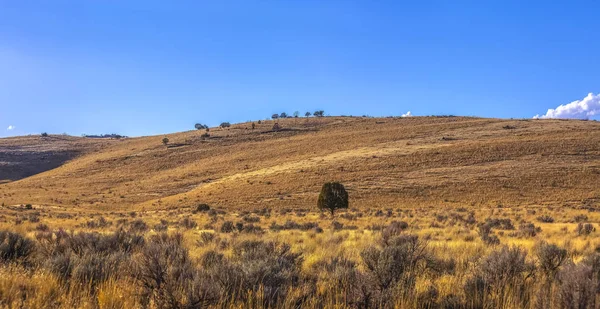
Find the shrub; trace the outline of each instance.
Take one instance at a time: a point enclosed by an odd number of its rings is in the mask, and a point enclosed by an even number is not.
[[[168,230],[168,225],[166,221],[161,220],[161,223],[154,225],[153,230],[157,232],[163,232]],[[163,221],[165,222],[163,223],[162,221]]]
[[[530,300],[530,296],[526,292],[528,287],[531,283],[535,269],[534,265],[526,261],[526,252],[516,247],[510,248],[505,246],[500,249],[489,254],[482,262],[477,272],[465,282],[464,291],[468,302],[467,307],[472,308],[503,308],[509,304],[518,304],[517,307],[526,307]]]
[[[574,217],[574,221],[579,223],[582,222],[588,221],[588,217],[586,215],[580,214],[582,215],[578,215]]]
[[[380,249],[372,246],[367,248],[361,252],[361,257],[366,266],[368,274],[379,290],[386,290],[398,284],[402,283],[402,288],[407,291],[413,291],[415,276],[427,266],[430,259],[427,249],[427,243],[419,240],[418,236],[412,235],[400,235],[389,240],[387,245]]]
[[[144,243],[143,237],[132,233],[119,230],[111,234],[105,235],[97,233],[86,233],[70,234],[60,230],[54,233],[45,233],[36,235],[40,243],[43,265],[64,282],[89,288],[92,295],[97,292],[96,288],[103,282],[111,278],[117,279],[126,274],[126,270],[131,269],[131,255],[135,249],[143,247]]]
[[[403,221],[392,221],[390,225],[389,225],[383,230],[382,235],[382,239],[385,244],[388,244],[389,239],[395,236],[396,236],[400,235],[402,231],[406,230],[408,227],[408,223],[407,223]]]
[[[297,285],[299,282],[302,259],[300,254],[292,253],[289,245],[272,242],[265,242],[258,240],[248,240],[240,243],[233,248],[233,254],[231,258],[226,258],[221,254],[214,252],[207,252],[202,259],[202,265],[208,272],[212,280],[220,285],[223,299],[236,299],[247,300],[248,292],[256,293],[262,287],[263,303],[257,307],[275,307],[278,301],[284,298],[290,287]]]
[[[200,235],[200,240],[196,243],[199,245],[204,246],[209,244],[214,241],[215,237],[215,235],[214,233],[206,232],[202,232]]]
[[[541,228],[540,227],[536,227],[534,224],[530,223],[524,223],[520,224],[517,232],[517,236],[527,238],[532,237],[536,237],[537,233],[541,232]]]
[[[141,233],[145,232],[148,228],[146,223],[142,220],[140,219],[138,219],[131,222],[129,227],[129,231],[137,233]]]
[[[186,229],[192,229],[197,227],[197,223],[193,220],[188,217],[186,217],[182,219],[179,224]]]
[[[538,217],[537,216],[537,220],[540,222],[547,223],[553,223],[555,221],[554,218],[548,215],[543,215]]]
[[[221,128],[227,128],[231,126],[232,125],[228,122],[222,122],[220,125]]]
[[[165,145],[167,145],[169,143],[169,139],[166,137],[162,139],[162,143]]]
[[[42,134],[41,132],[41,137],[48,137],[49,136],[47,132],[43,132]]]
[[[595,227],[592,224],[588,223],[579,223],[576,228],[576,231],[578,235],[588,235],[595,231]]]
[[[108,221],[103,217],[101,217],[96,220],[91,220],[86,223],[87,228],[92,229],[101,228],[105,228],[111,225],[113,223],[109,221]]]
[[[247,215],[242,218],[245,221],[243,222],[251,223],[255,223],[260,222],[260,217],[256,216],[253,216]]]
[[[37,225],[35,229],[36,229],[36,231],[44,232],[48,232],[50,229],[48,225],[41,223]]]
[[[229,221],[225,221],[221,226],[220,231],[222,233],[230,233],[234,232],[235,228],[233,222]]]
[[[59,253],[51,256],[45,260],[44,265],[51,272],[57,276],[60,281],[64,282],[68,282],[71,276],[74,267],[75,261],[75,257],[68,253]]]
[[[338,217],[351,221],[356,220],[356,218],[357,216],[353,214],[349,213],[343,213]]]
[[[295,229],[305,231],[318,228],[318,223],[312,222],[307,222],[299,224],[294,221],[291,220],[287,220],[283,225],[279,225],[274,222],[273,222],[269,228],[269,229],[274,231],[285,230],[291,230]]]
[[[158,308],[189,308],[204,307],[210,304],[214,299],[214,293],[209,284],[205,283],[198,270],[194,268],[187,250],[183,245],[183,238],[181,234],[170,236],[166,234],[153,235],[148,244],[143,250],[134,270],[134,278],[138,281],[142,291],[141,299],[143,307],[147,307],[151,304]]]
[[[34,241],[19,234],[8,231],[0,231],[0,262],[28,262],[28,261],[35,249],[35,245]]]
[[[558,276],[559,288],[556,294],[557,298],[556,303],[562,308],[596,308],[596,304],[595,300],[598,289],[598,283],[597,278],[595,278],[593,270],[591,266],[584,264],[575,265],[570,263],[561,270]]]
[[[492,234],[492,230],[490,226],[491,225],[484,224],[479,226],[479,230],[478,231],[481,239],[485,244],[490,245],[498,245],[500,242],[499,238],[496,235]]]
[[[111,234],[90,233],[80,232],[76,234],[72,233],[68,233],[62,230],[51,233],[37,234],[42,255],[46,257],[64,253],[71,253],[78,256],[82,256],[89,252],[105,254],[116,252],[131,253],[135,249],[144,246],[144,238],[139,235],[120,229]]]
[[[356,262],[349,259],[343,256],[335,256],[325,260],[321,260],[312,265],[311,271],[318,280],[328,286],[333,286],[331,298],[340,297],[343,299],[345,307],[351,307],[350,304],[354,304],[360,308],[369,308],[368,304],[368,300],[363,297],[362,289],[368,289],[365,285],[362,273],[357,270]]]
[[[483,262],[481,266],[483,276],[486,281],[490,283],[499,284],[504,281],[509,282],[519,278],[524,273],[533,270],[533,265],[526,263],[526,251],[517,247],[509,247],[505,246],[500,249],[491,253]]]
[[[490,230],[491,229],[495,228],[503,230],[513,230],[514,226],[511,220],[512,219],[506,218],[502,219],[494,218],[488,218],[481,224],[489,226]]]
[[[259,234],[263,233],[263,229],[259,225],[255,225],[251,223],[249,224],[244,225],[243,232],[246,233],[250,233]]]
[[[200,204],[196,207],[196,211],[199,212],[206,212],[210,210],[210,206],[207,204],[202,203]]]
[[[333,221],[331,225],[332,226],[332,230],[334,230],[334,231],[343,229],[344,225],[342,223],[335,221]]]
[[[235,227],[238,232],[242,232],[243,228],[244,228],[244,224],[241,222],[237,222],[236,224],[235,222]]]
[[[557,273],[559,268],[567,259],[567,250],[559,247],[553,244],[549,244],[544,241],[537,246],[536,250],[535,250],[539,266],[540,271],[549,279],[553,279]]]
[[[333,216],[336,209],[348,208],[348,194],[342,184],[338,182],[328,182],[323,185],[318,199],[318,207],[321,211],[326,209],[330,211],[332,216]]]
[[[117,253],[99,254],[89,252],[80,257],[69,259],[68,269],[58,270],[64,272],[61,275],[71,279],[74,284],[84,284],[91,288],[92,292],[95,292],[95,288],[101,283],[111,278],[114,278],[121,273],[121,266],[128,262],[123,254],[116,252]],[[66,273],[70,270],[70,274]]]

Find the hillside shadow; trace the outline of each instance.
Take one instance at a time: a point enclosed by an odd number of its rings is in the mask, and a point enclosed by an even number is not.
[[[58,167],[77,156],[80,152],[76,151],[27,151],[17,148],[8,148],[0,151],[0,185],[11,181],[15,181],[35,175]]]

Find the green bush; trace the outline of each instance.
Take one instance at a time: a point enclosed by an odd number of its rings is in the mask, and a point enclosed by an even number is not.
[[[335,209],[344,209],[348,208],[349,204],[348,198],[348,194],[344,187],[341,183],[337,182],[328,182],[323,185],[318,199],[318,208],[321,210],[329,210],[333,217]]]

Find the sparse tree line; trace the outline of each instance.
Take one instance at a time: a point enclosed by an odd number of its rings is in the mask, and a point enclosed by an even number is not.
[[[276,113],[271,115],[271,119],[275,120],[278,119],[293,118],[297,118],[301,115],[299,111],[294,111],[293,116],[289,115],[285,112],[279,113],[281,114],[276,114]],[[312,113],[307,111],[304,115],[307,118],[313,115],[316,117],[323,117],[324,115],[324,111],[322,110],[318,110]]]
[[[113,134],[105,134],[95,135],[83,134],[82,137],[89,138],[110,138],[119,139],[128,137],[119,134],[111,133]]]
[[[292,115],[288,115],[285,111],[279,114],[275,114],[271,115],[271,119],[276,120],[274,119],[293,118],[297,118],[301,115],[299,111],[295,111]],[[318,110],[313,113],[307,112],[303,115],[306,117],[310,117],[312,114],[316,117],[324,117],[325,115],[323,110]],[[206,124],[196,123],[194,127],[198,130],[207,130],[208,133],[209,128]],[[218,126],[222,128],[227,128],[231,126],[232,125],[228,122],[223,122]],[[260,125],[260,121],[259,119],[259,123]]]
[[[275,120],[287,118],[297,118],[301,115],[299,111],[295,111],[292,115],[288,115],[285,111],[280,114],[272,114],[271,119]],[[196,123],[193,127],[197,130],[204,130],[207,132],[202,135],[203,138],[211,137],[209,133],[210,129],[209,126],[201,123]],[[311,116],[320,117],[324,117],[324,110],[318,110],[313,113],[307,112],[304,114],[307,118]],[[218,126],[223,129],[231,127],[231,122],[223,122]],[[272,129],[274,131],[279,131],[281,128],[279,124],[275,124]],[[162,140],[164,145],[167,145],[169,141],[166,137]],[[252,121],[251,127],[253,131],[256,127],[256,123]],[[261,120],[258,120],[258,124],[261,124]]]

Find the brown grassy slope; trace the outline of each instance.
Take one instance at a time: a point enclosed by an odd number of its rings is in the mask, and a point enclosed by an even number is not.
[[[6,138],[0,139],[0,183],[22,179],[60,166],[69,160],[86,153],[92,152],[110,143],[112,140],[104,139],[90,139],[59,135],[50,135],[46,137],[36,136],[25,136]]]
[[[477,205],[600,204],[600,123],[591,121],[527,120],[507,120],[453,117],[379,118],[375,119],[334,117],[318,119],[286,119],[279,122],[292,131],[270,132],[273,122],[266,122],[251,131],[249,123],[235,125],[228,129],[211,129],[211,139],[201,140],[201,130],[167,135],[173,145],[169,149],[161,144],[162,136],[134,138],[103,145],[102,150],[81,156],[53,170],[0,186],[0,201],[9,204],[26,203],[71,206],[91,206],[103,209],[147,209],[196,204],[202,201],[216,206],[242,209],[269,207],[314,207],[319,188],[326,181],[339,180],[349,188],[352,207],[392,208],[423,205]]]

